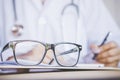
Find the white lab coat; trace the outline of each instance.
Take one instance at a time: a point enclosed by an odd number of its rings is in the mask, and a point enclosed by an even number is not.
[[[93,58],[89,56],[87,59],[88,61],[85,61],[84,57],[88,54],[90,54],[89,45],[92,43],[94,43],[98,45],[101,43],[106,34],[110,31],[113,34],[109,36],[108,41],[116,41],[119,45],[120,43],[120,32],[118,27],[112,18],[110,14],[104,5],[102,1],[102,0],[80,0],[75,0],[75,4],[79,6],[79,18],[77,15],[74,8],[72,7],[68,7],[66,11],[65,9],[64,15],[61,15],[61,13],[64,7],[72,1],[70,0],[45,0],[47,1],[43,7],[42,4],[36,0],[16,0],[16,5],[18,21],[16,22],[23,24],[24,26],[24,30],[22,36],[18,37],[14,37],[11,32],[12,25],[14,24],[14,15],[12,5],[12,0],[0,0],[0,16],[3,18],[0,18],[0,42],[2,46],[7,42],[13,40],[28,39],[33,40],[37,40],[43,42],[51,43],[64,42],[62,41],[68,42],[72,42],[76,43],[81,44],[83,48],[81,54],[79,63],[80,62],[86,62],[90,61]],[[39,20],[43,20],[44,21],[40,24],[39,25]]]

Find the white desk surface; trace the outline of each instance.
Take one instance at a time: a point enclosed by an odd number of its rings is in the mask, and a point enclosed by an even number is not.
[[[109,80],[120,80],[120,71],[65,71],[63,72],[51,72],[37,73],[29,73],[15,74],[1,75],[0,76],[0,80],[50,80],[48,79],[53,80],[77,80],[77,79],[81,80],[85,79],[83,80],[99,80],[97,79],[102,80],[100,79]]]
[[[120,68],[103,67],[94,67],[96,66],[92,67],[94,66],[89,67],[91,66],[87,67],[83,66],[79,67],[49,67],[49,68],[47,67],[31,66],[8,66],[4,65],[6,66],[0,66],[0,69],[5,69],[9,67],[9,68],[13,69],[16,68],[14,69],[19,69],[19,70],[23,69],[27,70],[28,68],[32,68],[33,70],[35,69],[46,70],[46,72],[42,71],[41,72],[37,71],[39,72],[25,73],[9,74],[0,74],[0,80],[49,80],[47,79],[54,80],[99,80],[97,79],[102,80],[100,79],[109,80],[120,80]],[[52,72],[48,71],[47,73],[47,68],[48,70],[51,69],[50,70],[54,69],[58,69],[58,68],[61,70],[57,72],[53,71],[55,72]]]

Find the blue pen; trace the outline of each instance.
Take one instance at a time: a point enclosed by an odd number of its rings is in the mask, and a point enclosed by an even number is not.
[[[98,46],[100,46],[104,45],[107,40],[108,37],[110,33],[109,31],[107,34],[100,45]],[[94,53],[93,60],[97,57],[98,53]]]

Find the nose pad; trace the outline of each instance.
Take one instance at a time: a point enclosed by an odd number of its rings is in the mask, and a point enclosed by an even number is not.
[[[48,50],[52,48],[52,45],[50,44],[46,44],[46,50]]]

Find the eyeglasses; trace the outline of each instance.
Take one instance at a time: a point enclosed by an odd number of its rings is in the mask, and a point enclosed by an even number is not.
[[[45,65],[45,61],[48,61],[50,65],[51,64],[54,62],[55,62],[54,59],[55,61],[56,59],[56,63],[61,66],[75,66],[78,62],[80,55],[80,51],[82,50],[82,46],[78,44],[66,42],[57,43],[53,44],[43,43],[38,41],[26,40],[18,40],[16,41],[12,41],[6,44],[3,48],[1,52],[1,61],[3,61],[3,62],[7,60],[14,59],[17,64],[22,65],[37,65],[42,64],[44,63]],[[10,48],[11,48],[13,53],[12,57],[5,58],[7,59],[5,60],[4,61],[3,56],[7,55],[4,53],[3,52],[9,49]],[[53,55],[53,56],[50,55],[54,54]],[[9,54],[8,52],[7,54]],[[49,51],[50,50],[52,51]]]

